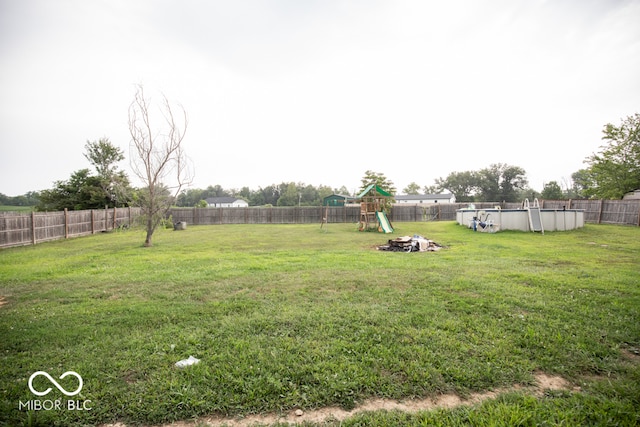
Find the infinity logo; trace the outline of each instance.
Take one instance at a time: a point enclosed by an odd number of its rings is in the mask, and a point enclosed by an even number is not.
[[[75,376],[79,382],[79,386],[75,391],[71,392],[66,391],[63,387],[46,372],[42,371],[37,371],[31,375],[28,381],[28,386],[32,393],[38,396],[43,396],[48,394],[52,389],[51,387],[47,388],[44,392],[40,392],[34,389],[32,384],[35,377],[40,375],[44,376],[57,388],[64,394],[67,396],[73,396],[79,394],[83,386],[83,380],[81,376],[77,373],[73,371],[68,371],[62,374],[58,379],[62,379],[69,375]]]

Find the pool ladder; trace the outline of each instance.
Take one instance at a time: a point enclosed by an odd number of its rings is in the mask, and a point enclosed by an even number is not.
[[[529,223],[531,231],[536,232],[540,232],[544,235],[544,230],[543,225],[541,219],[541,211],[539,202],[537,198],[534,198],[533,206],[530,206],[528,198],[524,200],[524,207],[528,212]]]

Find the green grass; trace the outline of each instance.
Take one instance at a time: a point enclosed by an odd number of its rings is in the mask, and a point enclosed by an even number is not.
[[[552,392],[539,399],[524,392],[509,393],[475,406],[413,414],[383,411],[356,415],[341,425],[635,425],[640,422],[640,367],[633,355],[640,347],[640,227],[591,225],[576,231],[539,234],[516,232],[476,233],[450,222],[398,223],[394,234],[358,233],[353,224],[329,224],[327,233],[315,225],[234,225],[190,227],[184,231],[159,230],[153,248],[143,248],[144,232],[132,230],[0,251],[0,295],[6,299],[0,310],[0,422],[9,425],[86,425],[120,421],[130,424],[154,424],[211,415],[235,416],[337,405],[351,409],[370,397],[401,399],[456,393],[460,396],[519,384],[531,385],[536,371],[559,375],[580,386],[580,391]],[[75,370],[85,379],[82,394],[68,399],[91,400],[90,411],[19,411],[19,402],[36,398],[27,387],[28,376],[41,369],[56,378],[66,371]],[[436,253],[388,253],[374,250],[390,238],[418,233],[447,247]],[[192,354],[202,362],[181,371],[173,363]],[[45,399],[67,399],[55,388]],[[33,383],[41,390],[51,386],[43,377]],[[59,380],[68,389],[76,388],[73,380]]]
[[[34,206],[22,206],[4,205],[0,205],[0,212],[5,211],[27,212],[30,212],[34,210]]]

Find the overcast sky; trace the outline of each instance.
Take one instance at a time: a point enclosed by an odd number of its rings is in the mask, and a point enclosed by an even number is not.
[[[85,142],[107,137],[129,157],[128,108],[139,83],[154,102],[162,91],[170,101],[184,105],[190,120],[184,147],[195,166],[195,189],[218,184],[225,188],[258,187],[290,181],[357,189],[366,169],[385,174],[400,191],[413,181],[424,187],[454,171],[479,170],[497,162],[524,168],[532,188],[541,191],[544,182],[565,180],[584,166],[583,160],[601,147],[603,126],[640,111],[640,0],[464,0],[460,1],[392,0],[199,0],[0,0],[0,192],[12,196],[53,187],[54,182],[90,165],[83,156]],[[119,166],[132,175],[127,159]]]

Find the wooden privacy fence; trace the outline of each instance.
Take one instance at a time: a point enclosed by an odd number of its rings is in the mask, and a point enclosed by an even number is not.
[[[317,207],[241,207],[235,208],[231,207],[215,208],[172,208],[169,212],[174,223],[180,221],[195,225],[232,224],[295,224],[316,223],[320,224],[325,216],[329,223],[344,222],[355,222],[359,220],[360,206],[334,207]]]
[[[141,209],[128,207],[96,210],[22,213],[18,212],[0,212],[0,248],[27,245],[58,239],[87,235],[132,225],[137,217],[141,216]],[[236,208],[172,208],[169,212],[174,223],[179,221],[194,225],[235,224],[260,224],[357,223],[360,218],[360,206],[328,207],[318,207],[258,207]],[[612,224],[640,226],[640,200],[540,200],[542,209],[582,209],[585,213],[585,222],[600,224]],[[390,222],[412,222],[445,220],[456,220],[456,210],[468,207],[469,203],[457,203],[451,204],[439,203],[424,206],[418,205],[394,205],[389,215]],[[477,209],[487,209],[499,206],[503,209],[516,209],[522,207],[522,203],[483,203],[473,203]]]
[[[324,207],[253,207],[231,208],[172,208],[169,213],[175,223],[179,221],[195,225],[232,224],[290,224],[321,223],[325,217],[327,223],[357,223],[360,218],[360,206]],[[585,222],[601,224],[640,225],[640,200],[540,200],[542,209],[581,209],[585,211]],[[437,220],[456,220],[456,210],[468,207],[470,203],[459,203],[449,204],[440,203],[427,205],[393,205],[388,218],[393,222],[413,222]],[[502,209],[517,209],[522,207],[522,203],[479,202],[473,204],[478,209],[489,209],[498,206]]]
[[[88,235],[111,230],[124,226],[131,226],[136,217],[140,216],[141,212],[140,208],[113,208],[97,210],[93,210],[46,212],[0,212],[0,248],[27,245],[59,239]]]
[[[546,209],[581,209],[585,211],[585,222],[601,224],[616,224],[640,226],[640,200],[629,200],[541,200],[541,208]]]

